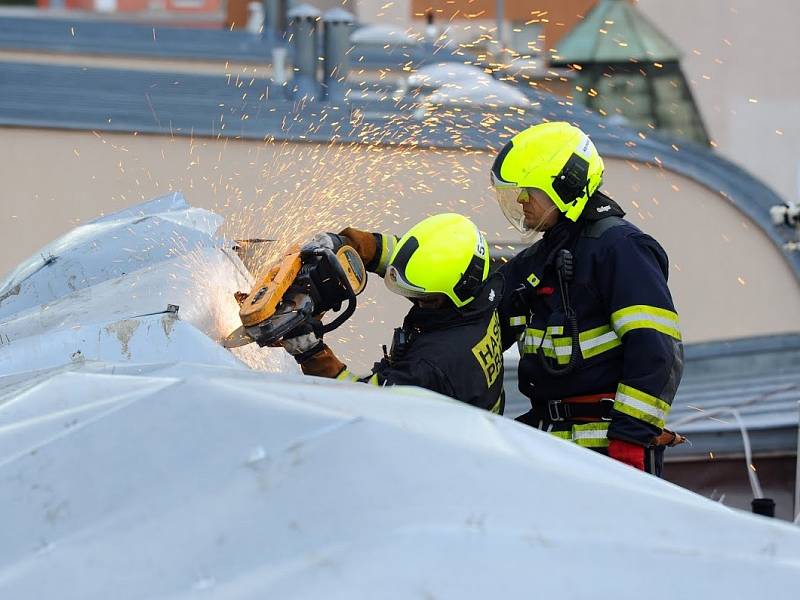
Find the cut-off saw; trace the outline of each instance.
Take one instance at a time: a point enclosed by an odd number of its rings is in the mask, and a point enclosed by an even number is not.
[[[236,298],[240,307],[239,314],[242,324],[221,342],[227,348],[238,347],[255,342],[260,346],[278,346],[286,334],[307,325],[319,337],[339,327],[352,315],[356,307],[356,297],[365,288],[367,275],[363,262],[355,249],[343,244],[336,252],[324,246],[293,246],[275,266],[255,284],[249,294],[238,292]],[[322,322],[322,315],[328,311],[339,312],[346,301],[345,309],[327,324]]]

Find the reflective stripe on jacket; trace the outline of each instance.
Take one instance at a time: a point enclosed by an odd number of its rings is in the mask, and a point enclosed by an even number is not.
[[[555,366],[568,364],[572,353],[572,339],[567,330],[559,285],[554,265],[548,264],[542,269],[542,253],[547,251],[547,240],[533,245],[499,268],[505,279],[505,294],[499,310],[505,348],[516,342],[520,348],[519,388],[532,402],[592,394],[605,390],[617,390],[608,436],[646,445],[662,429],[682,374],[683,354],[679,322],[667,284],[668,260],[665,252],[655,240],[624,219],[614,216],[591,222],[579,223],[566,246],[574,256],[574,277],[568,288],[571,305],[576,314],[579,332],[580,363],[568,376],[552,376],[540,363],[540,353]],[[589,433],[568,434],[575,441],[600,435]]]

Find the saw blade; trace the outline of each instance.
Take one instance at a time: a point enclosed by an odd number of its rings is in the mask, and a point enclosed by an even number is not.
[[[234,348],[244,346],[256,341],[245,331],[244,326],[240,326],[223,339],[222,342],[223,347],[228,348]]]

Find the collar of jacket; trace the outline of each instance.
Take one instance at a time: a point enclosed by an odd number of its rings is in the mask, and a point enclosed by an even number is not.
[[[599,190],[592,195],[577,222],[573,222],[567,219],[562,215],[554,226],[545,232],[535,252],[535,262],[532,266],[532,272],[541,278],[548,267],[553,264],[559,251],[564,248],[572,248],[584,227],[591,223],[610,217],[623,217],[626,213],[615,201]]]
[[[496,309],[502,296],[503,288],[503,277],[497,273],[493,273],[483,284],[474,300],[465,306],[460,308],[452,306],[434,309],[413,306],[404,319],[403,328],[408,331],[415,330],[422,332],[438,330],[473,322],[485,318],[486,313]]]
[[[591,196],[584,209],[578,223],[595,222],[608,217],[624,217],[626,213],[615,201],[604,193],[598,190]]]
[[[575,239],[579,236],[582,226],[581,221],[575,222],[567,219],[562,215],[554,226],[545,232],[535,253],[534,261],[531,265],[531,271],[541,280],[549,266],[553,264],[560,249],[572,247]]]

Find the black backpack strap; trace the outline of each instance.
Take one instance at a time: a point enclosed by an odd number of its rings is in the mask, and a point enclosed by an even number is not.
[[[596,239],[601,237],[605,232],[614,227],[623,225],[627,222],[623,218],[615,216],[611,216],[595,221],[591,221],[586,224],[581,233],[582,237],[586,237]]]

